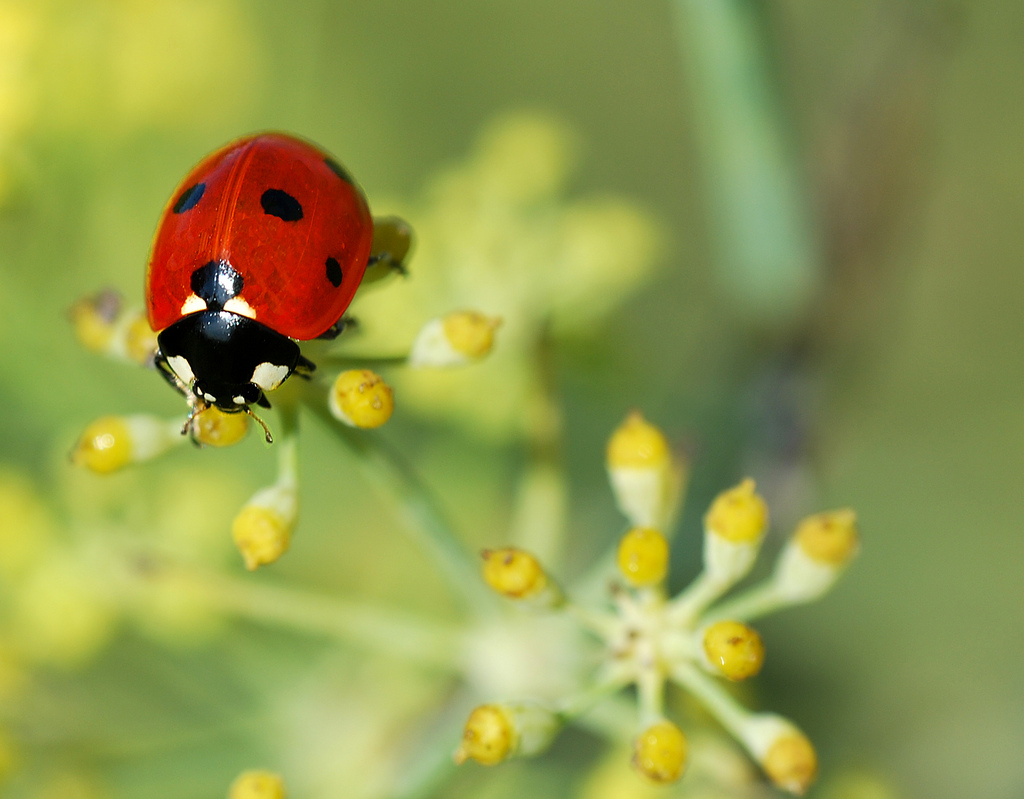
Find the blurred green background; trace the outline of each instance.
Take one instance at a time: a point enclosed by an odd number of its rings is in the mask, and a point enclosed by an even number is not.
[[[570,500],[567,572],[578,571],[619,531],[601,465],[604,440],[629,408],[640,407],[694,458],[691,491],[674,552],[680,586],[698,570],[700,515],[713,494],[748,472],[758,478],[775,512],[774,549],[799,516],[832,505],[857,508],[865,541],[859,562],[826,600],[764,622],[769,657],[757,690],[764,704],[799,721],[821,751],[821,796],[1014,797],[1024,795],[1021,544],[1017,520],[1023,445],[1022,278],[1024,6],[1014,3],[586,3],[352,2],[0,0],[0,460],[35,485],[62,525],[154,527],[162,503],[225,532],[239,501],[272,478],[274,457],[255,436],[232,451],[179,450],[162,462],[107,479],[72,473],[64,457],[84,424],[103,413],[179,413],[181,403],[156,376],[82,352],[64,316],[75,299],[110,285],[139,305],[148,247],[161,209],[179,179],[203,154],[250,130],[279,129],[302,134],[340,156],[377,208],[400,207],[415,228],[433,176],[466,159],[493,118],[522,110],[554,116],[571,131],[579,162],[565,195],[624,197],[664,231],[657,269],[611,300],[605,313],[552,338],[551,373],[564,419]],[[157,645],[127,629],[87,664],[34,671],[31,698],[4,711],[24,752],[10,796],[206,797],[222,794],[235,772],[250,765],[321,768],[295,796],[385,796],[372,783],[347,786],[335,752],[288,758],[312,741],[356,742],[396,721],[378,706],[393,700],[389,679],[410,693],[402,706],[428,716],[438,694],[395,664],[374,673],[361,657],[256,625],[235,624],[205,645]],[[307,588],[450,613],[447,595],[333,442],[312,427],[304,442],[303,518],[293,550],[270,575]],[[425,473],[472,546],[501,544],[524,451],[521,433],[402,402],[387,435]],[[462,775],[437,795],[577,795],[596,756],[591,745],[572,737],[540,761]],[[311,687],[323,670],[378,687],[327,701]],[[387,290],[380,290],[370,323],[387,313]],[[209,477],[214,497],[189,493]]]

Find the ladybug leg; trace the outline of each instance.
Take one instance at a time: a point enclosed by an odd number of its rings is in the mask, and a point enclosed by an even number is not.
[[[316,338],[319,340],[334,340],[344,332],[347,328],[358,328],[359,324],[356,318],[349,315],[345,315],[331,326],[327,331]]]
[[[362,285],[376,282],[394,273],[408,274],[405,266],[412,242],[412,229],[402,218],[388,216],[374,218],[374,234],[367,269],[362,280]]]
[[[311,379],[311,375],[317,368],[315,363],[300,355],[295,367],[290,373],[307,380]],[[323,339],[325,336],[321,336]]]
[[[181,394],[186,397],[190,397],[190,392],[188,388],[171,368],[161,350],[158,348],[154,357],[154,364],[157,370],[169,385],[170,385]]]

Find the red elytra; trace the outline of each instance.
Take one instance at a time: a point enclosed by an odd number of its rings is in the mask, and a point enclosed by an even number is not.
[[[244,282],[238,296],[249,309],[243,313],[290,339],[309,340],[326,332],[343,315],[359,285],[369,259],[374,227],[366,199],[344,169],[327,154],[307,142],[280,133],[267,133],[237,140],[202,160],[181,183],[163,212],[153,246],[145,283],[149,326],[159,332],[193,311],[191,279],[195,270],[212,261],[227,261]]]

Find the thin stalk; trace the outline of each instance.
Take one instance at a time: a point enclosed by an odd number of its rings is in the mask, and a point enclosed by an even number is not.
[[[609,667],[591,686],[563,701],[559,711],[559,717],[566,723],[573,721],[587,713],[596,705],[606,698],[622,689],[632,681],[632,673],[621,667]]]
[[[664,693],[665,677],[659,666],[653,665],[641,671],[637,679],[637,692],[639,716],[639,726],[641,730],[646,729],[660,720],[664,717]]]
[[[409,523],[406,528],[418,543],[434,560],[441,569],[449,583],[476,612],[485,612],[496,607],[495,597],[484,585],[478,565],[458,538],[430,490],[422,483],[406,459],[375,431],[357,431],[349,428],[331,415],[323,398],[308,405],[336,434],[356,457],[365,475],[397,499],[402,514]]]
[[[697,698],[714,717],[736,738],[743,741],[747,723],[753,714],[741,705],[728,694],[719,682],[705,674],[692,664],[686,663],[674,665],[670,676]]]
[[[377,369],[404,366],[408,364],[408,355],[382,356],[371,356],[335,354],[331,355],[321,355],[317,361],[318,369],[325,371],[339,369],[343,370],[350,369]]]
[[[687,625],[694,619],[706,608],[730,588],[731,584],[712,579],[706,571],[702,571],[694,581],[685,589],[672,599],[667,608],[667,617],[671,623]]]
[[[545,327],[533,348],[533,383],[523,411],[527,433],[527,463],[519,483],[513,520],[510,526],[509,539],[518,546],[532,553],[554,571],[558,571],[562,563],[567,525],[567,508],[568,504],[563,452],[564,427],[558,398],[551,336]]]
[[[304,592],[287,587],[269,585],[250,579],[241,580],[220,575],[175,573],[188,587],[220,610],[262,625],[281,627],[292,631],[327,637],[369,650],[395,656],[421,665],[453,672],[458,671],[463,635],[459,628],[416,616],[371,606],[363,602],[345,601]]]
[[[695,132],[709,197],[711,231],[717,251],[716,271],[735,304],[747,313],[752,321],[784,325],[802,319],[822,282],[820,245],[800,168],[766,40],[764,4],[745,0],[675,0],[673,5],[680,54],[690,89]]]
[[[769,580],[744,592],[712,609],[702,618],[702,623],[711,623],[723,620],[748,621],[767,615],[781,608],[788,606],[793,603],[777,591],[773,582]]]

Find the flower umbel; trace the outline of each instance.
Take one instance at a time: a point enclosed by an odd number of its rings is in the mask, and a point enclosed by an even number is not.
[[[690,586],[671,598],[664,589],[670,543],[662,530],[653,525],[632,527],[619,541],[614,562],[625,585],[614,585],[607,607],[585,609],[568,598],[546,609],[564,609],[604,643],[604,657],[593,688],[547,709],[559,726],[571,722],[607,694],[634,683],[638,705],[637,733],[633,745],[633,767],[645,778],[658,784],[677,781],[685,772],[688,747],[684,732],[666,716],[665,693],[668,683],[690,692],[747,750],[777,787],[801,795],[815,779],[817,764],[813,745],[793,723],[777,715],[745,710],[715,677],[736,681],[754,677],[763,666],[765,649],[760,635],[747,622],[770,611],[821,596],[856,553],[858,537],[853,511],[845,510],[811,516],[801,523],[780,556],[773,577],[727,602],[718,601],[752,568],[768,525],[768,509],[753,480],[746,479],[717,496],[704,518],[704,570]],[[609,472],[620,508],[630,521],[669,517],[674,510],[665,499],[667,474],[681,472],[661,431],[634,412],[610,439],[607,454]],[[512,726],[498,724],[497,705],[485,705],[471,715],[457,761],[470,757],[492,765],[514,752]],[[511,549],[488,553],[484,570],[486,582],[504,596],[522,600],[524,592],[507,590],[512,583],[536,591],[550,580],[540,563],[529,554]]]

